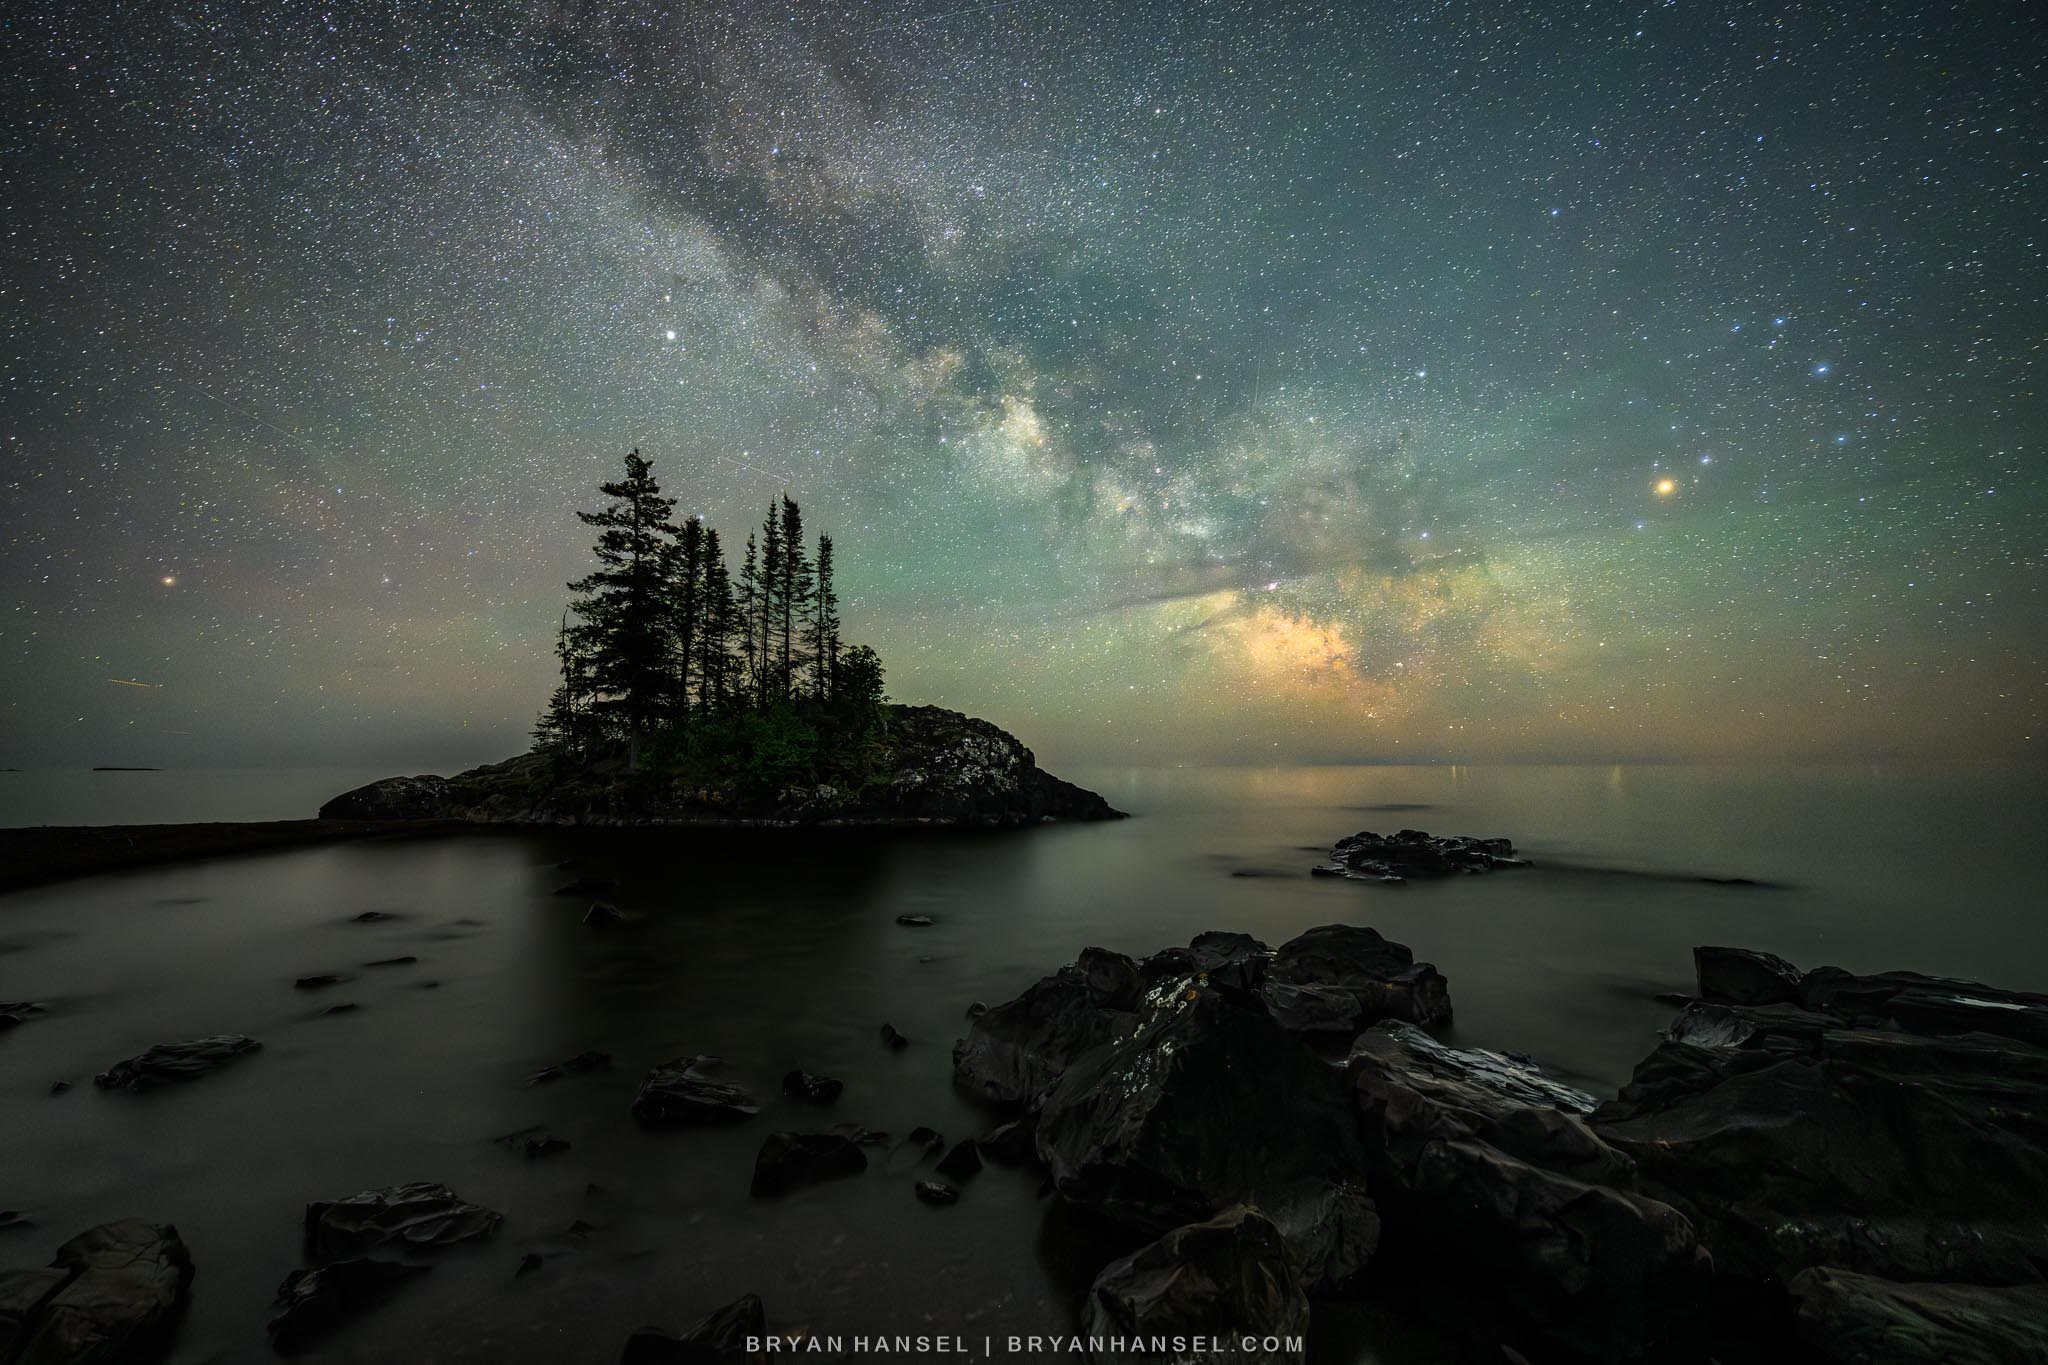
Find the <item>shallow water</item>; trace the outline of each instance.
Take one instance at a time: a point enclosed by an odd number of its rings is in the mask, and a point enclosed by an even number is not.
[[[1047,1217],[1033,1177],[991,1167],[947,1210],[916,1204],[906,1158],[877,1157],[868,1175],[760,1202],[746,1191],[754,1153],[767,1131],[855,1121],[899,1135],[922,1123],[961,1137],[992,1123],[951,1091],[948,1053],[970,1000],[1002,1001],[1091,942],[1140,954],[1211,928],[1246,929],[1273,943],[1332,920],[1372,924],[1444,969],[1458,1015],[1453,1041],[1526,1051],[1586,1088],[1611,1092],[1672,1012],[1653,995],[1687,988],[1692,943],[1729,942],[1861,970],[1906,967],[2048,990],[2048,939],[2036,922],[2048,881],[2033,848],[2048,791],[2038,776],[1983,771],[1332,768],[1071,773],[1143,817],[1122,823],[975,835],[489,832],[430,842],[336,846],[99,878],[0,896],[0,999],[41,999],[51,1011],[0,1038],[0,1207],[22,1209],[38,1226],[0,1234],[0,1264],[39,1264],[72,1231],[131,1214],[177,1224],[200,1267],[174,1361],[267,1360],[263,1323],[278,1280],[298,1262],[303,1204],[405,1180],[437,1179],[508,1217],[496,1242],[435,1257],[436,1270],[307,1357],[332,1360],[612,1362],[633,1325],[682,1327],[745,1290],[763,1295],[773,1329],[981,1335],[1062,1331],[1102,1248]],[[1513,837],[1540,865],[1527,871],[1391,888],[1306,877],[1318,850],[1346,832],[1404,827]],[[645,1067],[695,1052],[717,1053],[765,1102],[761,1116],[730,1129],[646,1133],[626,1113]],[[226,1030],[261,1038],[262,1053],[176,1091],[140,1097],[94,1091],[91,1074],[151,1044]],[[611,932],[580,924],[585,899],[554,896],[572,857],[625,877],[619,903],[646,918]],[[845,1079],[844,1098],[821,1112],[779,1098],[777,1078],[796,1064]],[[588,1048],[614,1053],[617,1070],[528,1090],[525,1075]],[[1334,1331],[1319,1336],[1319,1360],[1410,1362],[1414,1353]],[[570,1140],[569,1153],[529,1162],[491,1140],[536,1124]],[[294,990],[294,977],[339,970],[357,978],[320,993]],[[915,1040],[901,1053],[878,1044],[884,1020]],[[558,1236],[578,1218],[597,1227],[581,1245]],[[1714,886],[1697,877],[1746,877],[1778,886]],[[367,969],[360,963],[405,953],[418,965]],[[546,1256],[542,1270],[514,1279],[525,1251]],[[929,929],[896,925],[910,911],[936,917]],[[378,925],[349,922],[370,908],[397,916]]]

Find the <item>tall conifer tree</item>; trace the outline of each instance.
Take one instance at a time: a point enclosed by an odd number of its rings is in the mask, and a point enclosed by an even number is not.
[[[636,449],[625,457],[625,478],[599,487],[611,503],[598,512],[578,512],[580,521],[600,529],[594,551],[600,567],[568,586],[579,595],[570,605],[580,622],[570,631],[572,647],[588,664],[584,677],[588,711],[626,739],[631,763],[637,766],[642,744],[658,723],[671,712],[675,696],[672,635],[667,586],[675,529],[669,520],[675,503],[662,495],[649,463]]]

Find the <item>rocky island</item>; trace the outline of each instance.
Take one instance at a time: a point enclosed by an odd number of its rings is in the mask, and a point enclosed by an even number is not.
[[[884,705],[870,768],[856,783],[809,781],[761,788],[733,779],[705,783],[689,777],[628,769],[623,762],[570,763],[544,750],[454,775],[388,778],[339,795],[320,808],[322,820],[371,821],[452,820],[479,823],[594,826],[735,825],[910,825],[988,827],[1122,818],[1101,796],[1043,771],[1023,743],[990,722],[932,706]]]

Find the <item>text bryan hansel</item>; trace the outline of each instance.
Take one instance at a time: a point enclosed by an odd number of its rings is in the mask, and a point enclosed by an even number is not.
[[[1179,1355],[1234,1352],[1252,1353],[1282,1350],[1297,1354],[1306,1348],[1302,1336],[1255,1336],[1221,1337],[1193,1334],[1165,1334],[1152,1336],[1013,1335],[1000,1338],[985,1335],[978,1343],[981,1354],[993,1356],[999,1345],[1009,1355],[1079,1355],[1143,1353]],[[966,1338],[955,1335],[858,1335],[850,1337],[808,1334],[799,1336],[747,1336],[744,1347],[749,1355],[783,1353],[886,1354],[913,1356],[970,1355],[975,1348]]]

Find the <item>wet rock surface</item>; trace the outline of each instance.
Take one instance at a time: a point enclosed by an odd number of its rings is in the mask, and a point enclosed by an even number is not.
[[[720,1059],[702,1054],[658,1066],[649,1072],[632,1103],[632,1113],[641,1123],[655,1127],[674,1127],[739,1121],[759,1113],[759,1101],[744,1088],[717,1078]]]
[[[448,1186],[430,1182],[416,1182],[364,1192],[338,1200],[308,1203],[304,1223],[307,1251],[315,1261],[336,1261],[359,1257],[384,1248],[434,1248],[494,1238],[503,1221],[499,1213],[461,1200]]]
[[[1367,830],[1338,840],[1326,861],[1311,868],[1315,874],[1365,881],[1391,883],[1526,867],[1529,861],[1515,857],[1512,842],[1503,838],[1477,838],[1466,836],[1436,836],[1407,828],[1387,837]]]
[[[1727,949],[1703,949],[1698,956],[1700,994],[1620,1093],[1593,1116],[1592,1130],[1639,1165],[1644,1187],[1690,1213],[1724,1273],[1778,1283],[1820,1266],[1899,1280],[2011,1284],[2037,1279],[2048,1255],[2048,1149],[2048,1048],[2048,998],[1905,972],[1860,976],[1825,966],[1788,980],[1788,963]]]
[[[2048,1359],[2048,1285],[2033,1283],[2000,1287],[1939,1283],[1901,1283],[1831,1268],[1810,1268],[1791,1281],[1790,1292],[1797,1304],[1796,1330],[1811,1359],[1824,1365],[2035,1365]]]
[[[1083,1307],[1083,1334],[1110,1339],[1140,1339],[1144,1348],[1095,1355],[1097,1361],[1153,1362],[1182,1361],[1258,1363],[1298,1362],[1302,1352],[1240,1348],[1243,1337],[1306,1338],[1311,1311],[1291,1254],[1275,1225],[1257,1210],[1236,1206],[1208,1220],[1171,1230],[1156,1241],[1105,1267],[1096,1278]],[[1153,1339],[1197,1338],[1218,1343],[1218,1350],[1198,1352],[1149,1350]]]
[[[642,1328],[630,1335],[620,1358],[620,1365],[763,1365],[771,1358],[763,1352],[747,1350],[748,1338],[761,1338],[767,1330],[763,1301],[749,1293],[715,1311],[681,1335],[672,1335],[658,1328]]]
[[[756,1196],[782,1194],[808,1184],[817,1183],[866,1171],[868,1164],[860,1134],[841,1132],[817,1133],[776,1132],[768,1137],[758,1153],[750,1189]]]
[[[1268,1010],[1280,1025],[1299,1032],[1333,1034],[1348,1040],[1368,1025],[1386,1018],[1428,1025],[1448,1021],[1452,1014],[1447,982],[1431,963],[1415,963],[1411,950],[1364,927],[1329,925],[1311,929],[1280,947],[1264,975],[1262,989]]]
[[[280,1284],[268,1329],[275,1347],[282,1352],[297,1352],[383,1302],[407,1282],[430,1271],[431,1267],[382,1259],[352,1258],[309,1269],[294,1269]]]
[[[63,1244],[48,1268],[0,1271],[0,1359],[15,1365],[113,1365],[147,1358],[162,1348],[184,1305],[194,1270],[192,1259],[174,1227],[129,1219],[93,1227]]]
[[[155,1045],[135,1057],[117,1063],[94,1077],[94,1084],[101,1089],[145,1091],[196,1079],[261,1048],[260,1042],[242,1035],[220,1034],[178,1043]]]

